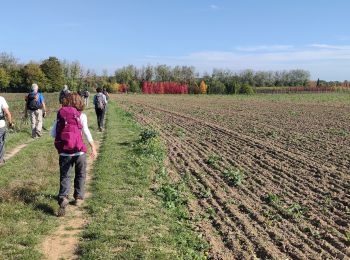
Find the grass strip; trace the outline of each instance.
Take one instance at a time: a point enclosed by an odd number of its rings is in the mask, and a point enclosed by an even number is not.
[[[98,160],[94,168],[94,177],[91,188],[92,195],[88,202],[86,207],[89,217],[89,223],[82,235],[82,241],[80,245],[81,259],[205,259],[208,246],[199,235],[192,231],[192,226],[186,206],[186,199],[176,185],[171,183],[163,165],[165,154],[165,148],[156,133],[152,130],[143,130],[133,119],[131,114],[123,111],[112,103],[109,108],[109,113],[105,135]]]

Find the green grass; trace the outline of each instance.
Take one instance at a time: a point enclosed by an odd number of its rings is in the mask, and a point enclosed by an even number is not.
[[[110,104],[107,127],[101,152],[94,169],[94,177],[91,191],[93,195],[88,202],[87,208],[89,224],[83,233],[80,251],[82,259],[203,259],[208,246],[192,230],[192,226],[186,207],[187,200],[182,191],[181,184],[172,183],[168,176],[166,169],[162,166],[165,153],[165,148],[155,132],[149,130],[142,130],[129,115],[114,105]]]
[[[5,165],[0,168],[0,247],[0,259],[42,259],[42,255],[38,246],[46,236],[53,232],[60,223],[60,219],[57,218],[55,214],[58,208],[56,197],[59,186],[59,177],[58,156],[53,144],[53,140],[47,132],[43,137],[30,143],[14,157],[7,161]],[[94,138],[98,139],[96,132],[96,121],[93,109],[88,109],[87,113]],[[30,134],[24,132],[19,135],[19,133],[13,133],[12,138],[20,143],[25,139],[30,138]],[[51,126],[54,116],[53,112],[51,116],[46,122],[47,127]],[[13,145],[17,144],[14,140]]]

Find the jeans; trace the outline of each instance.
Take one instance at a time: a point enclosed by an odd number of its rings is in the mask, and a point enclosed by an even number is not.
[[[6,129],[6,127],[2,127],[1,129],[0,127],[0,163],[4,162],[5,146]]]
[[[43,120],[43,114],[41,109],[37,109],[39,110],[30,110],[30,115],[32,134],[32,138],[38,137],[42,136],[41,135]]]
[[[97,117],[97,121],[99,129],[103,128],[104,127],[104,123],[105,111],[106,111],[105,109],[101,109],[95,108],[96,113]]]
[[[74,165],[75,167],[74,190],[73,198],[78,199],[76,198],[83,199],[84,197],[84,188],[86,176],[86,166],[87,168],[86,153],[81,155],[73,156],[64,156],[60,155],[59,159],[60,173],[60,187],[58,197],[58,203],[60,204],[64,198],[68,198],[70,190],[70,172]]]

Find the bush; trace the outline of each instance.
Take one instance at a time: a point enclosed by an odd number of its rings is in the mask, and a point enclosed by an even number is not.
[[[146,129],[142,130],[140,134],[140,138],[139,142],[145,144],[146,144],[153,138],[157,137],[159,135],[158,132],[152,129]]]
[[[200,91],[201,93],[200,87],[199,87],[196,85],[190,85],[188,89],[189,94],[200,94]]]
[[[247,84],[245,84],[241,86],[239,90],[239,94],[247,94],[249,95],[254,94],[254,89],[252,88],[253,87]]]
[[[213,81],[209,87],[208,88],[208,93],[211,94],[225,94],[226,87],[225,86],[222,82],[218,81]]]
[[[132,92],[137,93],[141,92],[141,88],[140,84],[136,81],[131,81],[130,84],[129,91]]]

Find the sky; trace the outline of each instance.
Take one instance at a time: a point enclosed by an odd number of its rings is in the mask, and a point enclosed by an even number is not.
[[[70,61],[78,60],[85,68],[93,69],[100,74],[104,68],[111,74],[118,68],[130,64],[138,66],[164,64],[171,66],[180,65],[195,66],[198,73],[211,72],[213,68],[229,69],[238,72],[245,69],[262,70],[277,70],[304,69],[310,71],[312,79],[335,80],[350,80],[350,1],[346,0],[171,0],[13,0],[0,0],[0,52],[11,53],[23,63],[31,61],[40,61],[52,56]]]

